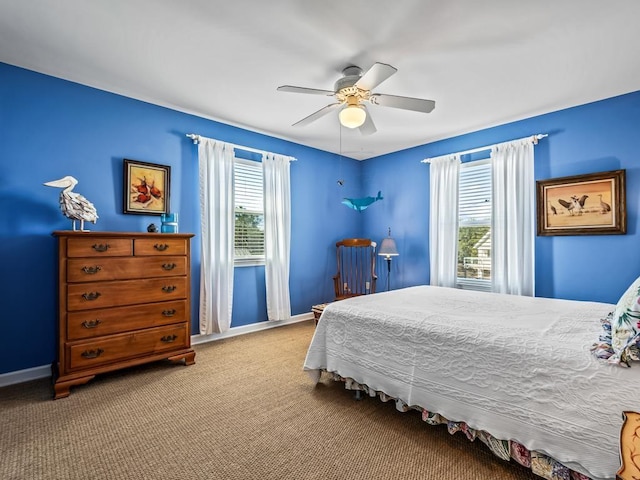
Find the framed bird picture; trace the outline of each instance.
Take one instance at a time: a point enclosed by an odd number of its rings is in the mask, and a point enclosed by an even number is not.
[[[170,166],[166,166],[133,160],[124,159],[124,190],[123,209],[125,214],[159,215],[169,213],[170,183]]]
[[[537,181],[537,235],[583,235],[606,234],[626,234],[626,212],[625,170],[610,171]]]

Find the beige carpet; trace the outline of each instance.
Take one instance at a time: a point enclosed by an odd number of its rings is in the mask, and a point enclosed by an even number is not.
[[[418,412],[398,413],[393,404],[369,398],[359,401],[342,384],[325,380],[315,387],[301,367],[315,327],[310,321],[197,346],[196,364],[189,367],[162,362],[103,375],[83,386],[73,388],[70,398],[53,401],[51,385],[46,379],[0,389],[0,479],[281,479],[361,479],[365,480],[462,479],[539,479],[518,464],[498,460],[480,441],[470,443],[463,434],[449,435],[444,426],[431,427],[422,422]]]

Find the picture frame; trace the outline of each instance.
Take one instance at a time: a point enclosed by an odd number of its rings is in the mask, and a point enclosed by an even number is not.
[[[151,163],[128,159],[123,160],[123,190],[124,194],[123,205],[124,214],[159,215],[169,213],[170,202],[170,182],[171,170],[170,166]]]
[[[627,225],[626,208],[626,170],[614,170],[604,172],[564,177],[537,181],[537,234],[543,236],[568,235],[625,234]]]

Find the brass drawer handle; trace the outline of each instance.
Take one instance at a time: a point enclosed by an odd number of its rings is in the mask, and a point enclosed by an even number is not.
[[[177,311],[175,310],[177,309],[173,309],[169,310],[164,310],[162,311],[162,315],[166,317],[171,317],[175,315]]]
[[[165,270],[170,270],[168,271],[175,269],[177,265],[174,263],[170,263],[172,264],[165,263],[167,264],[163,264],[162,267]]]
[[[169,247],[169,245],[167,244],[154,244],[154,248],[159,251],[166,251]]]
[[[106,252],[110,247],[110,245],[108,244],[94,244],[92,247],[95,251],[100,252]]]
[[[163,286],[162,289],[165,293],[170,293],[176,290],[177,288],[176,286],[172,285],[168,286]]]
[[[87,293],[83,293],[82,296],[85,300],[90,301],[92,301],[98,299],[101,295],[101,293],[99,292],[91,292]]]
[[[91,275],[96,274],[100,271],[101,271],[102,267],[98,265],[94,266],[83,266],[82,271],[87,274]]]
[[[87,329],[92,329],[98,327],[98,325],[102,323],[103,322],[99,319],[94,319],[96,320],[86,320],[81,323],[82,326]]]
[[[104,350],[100,348],[96,348],[98,349],[85,350],[85,351],[81,353],[81,356],[86,359],[91,359],[98,358],[103,352],[104,354]]]
[[[175,335],[169,335],[161,337],[161,341],[165,343],[171,343],[175,341],[178,337],[174,334]]]

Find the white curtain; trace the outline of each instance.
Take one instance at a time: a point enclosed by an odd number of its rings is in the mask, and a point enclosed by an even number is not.
[[[455,154],[436,158],[430,160],[430,221],[429,242],[430,264],[430,285],[452,287],[456,286],[457,268],[458,219],[458,203],[460,155]]]
[[[201,268],[200,291],[200,334],[222,333],[230,329],[232,310],[234,263],[234,151],[232,145],[201,137],[198,149],[201,217]]]
[[[267,312],[268,320],[284,320],[291,318],[290,292],[289,287],[290,257],[291,215],[290,186],[290,157],[268,153],[264,153],[262,158],[263,168],[265,240],[265,269]]]
[[[493,146],[491,151],[492,167],[492,288],[493,292],[531,296],[535,294],[534,250],[535,236],[535,198],[534,159],[534,137]]]

